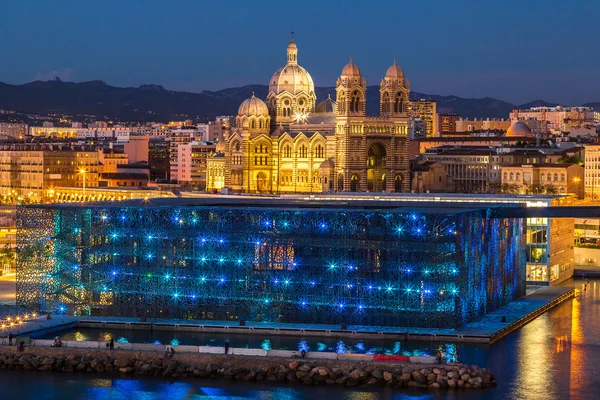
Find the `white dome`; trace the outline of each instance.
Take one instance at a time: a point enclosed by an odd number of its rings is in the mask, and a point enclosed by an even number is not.
[[[243,116],[243,115],[250,116],[269,116],[269,111],[267,105],[260,99],[256,97],[253,93],[251,98],[244,100],[240,105],[238,111],[238,115]]]
[[[272,92],[276,95],[284,91],[286,91],[294,95],[304,92],[308,95],[314,93],[314,83],[308,71],[297,63],[297,46],[292,38],[287,48],[287,64],[277,70],[272,76],[269,82],[269,92]]]
[[[314,84],[311,76],[304,68],[297,64],[293,65],[288,64],[275,72],[270,80],[269,91],[278,94],[284,91],[289,91],[293,96],[302,92],[309,94],[314,93]]]

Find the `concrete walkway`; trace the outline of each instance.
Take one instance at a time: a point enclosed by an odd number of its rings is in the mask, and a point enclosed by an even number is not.
[[[12,327],[13,334],[30,335],[37,332],[48,332],[62,330],[78,325],[88,327],[97,325],[86,321],[104,323],[97,328],[148,329],[163,330],[201,331],[210,332],[212,328],[224,333],[223,326],[231,333],[287,335],[320,336],[357,336],[361,334],[370,335],[381,335],[380,339],[395,338],[418,340],[444,340],[465,341],[489,343],[492,336],[505,329],[511,324],[517,322],[541,309],[573,289],[566,287],[538,287],[532,293],[493,312],[474,322],[469,323],[458,329],[397,327],[381,327],[348,325],[347,330],[341,330],[340,325],[291,324],[246,322],[246,326],[240,327],[238,322],[234,321],[161,319],[148,319],[146,323],[141,323],[139,319],[123,317],[75,317],[54,315],[51,320],[46,320],[45,316],[26,321],[22,326]],[[10,329],[0,329],[0,335],[6,336]],[[503,323],[502,317],[507,318]]]

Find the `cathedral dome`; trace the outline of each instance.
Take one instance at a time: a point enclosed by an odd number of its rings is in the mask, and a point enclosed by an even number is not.
[[[314,84],[311,76],[306,69],[297,64],[297,46],[292,38],[287,48],[287,64],[278,69],[272,76],[269,82],[269,92],[272,92],[276,95],[284,91],[286,91],[294,95],[304,92],[308,95],[314,93]]]
[[[316,106],[315,111],[317,113],[335,113],[336,111],[336,102],[332,100],[330,95],[328,95],[328,98],[322,101]]]
[[[260,99],[256,97],[253,93],[251,98],[244,100],[240,105],[238,111],[238,115],[243,116],[241,115],[252,116],[269,116],[269,111],[267,105]]]
[[[532,132],[530,128],[524,123],[520,121],[517,121],[512,124],[508,129],[505,136],[508,137],[523,137],[532,136]]]
[[[354,64],[353,61],[352,57],[350,57],[350,61],[343,69],[340,76],[349,78],[358,77],[356,78],[361,77],[361,73],[360,70],[357,65]]]
[[[385,75],[385,79],[396,80],[403,80],[404,78],[404,73],[402,69],[397,65],[396,60],[394,57],[394,61],[393,65],[388,68]]]

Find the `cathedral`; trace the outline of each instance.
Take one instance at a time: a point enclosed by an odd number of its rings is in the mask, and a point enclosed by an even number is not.
[[[366,82],[359,68],[352,60],[343,68],[336,84],[335,101],[329,97],[317,103],[314,84],[309,72],[298,64],[298,49],[293,37],[287,47],[287,62],[273,74],[269,82],[269,92],[265,101],[253,95],[239,106],[235,127],[225,141],[225,186],[234,192],[283,194],[288,193],[355,192],[408,192],[410,187],[410,173],[408,153],[409,137],[409,83],[396,61],[387,70],[380,84],[380,116],[366,117]]]

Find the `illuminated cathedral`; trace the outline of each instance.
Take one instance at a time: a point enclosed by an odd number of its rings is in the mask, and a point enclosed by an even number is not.
[[[410,174],[408,154],[409,134],[408,100],[410,88],[402,70],[395,62],[387,70],[380,84],[380,117],[366,117],[366,82],[358,67],[352,60],[343,68],[336,84],[336,99],[327,98],[317,103],[313,80],[307,70],[298,64],[298,49],[293,37],[287,47],[287,63],[276,71],[271,78],[266,102],[253,95],[239,106],[236,124],[225,142],[225,186],[235,192],[256,193],[267,193],[374,192],[408,192],[410,185]]]

